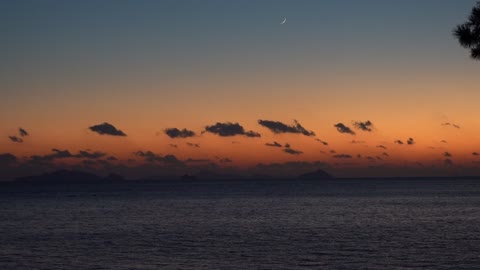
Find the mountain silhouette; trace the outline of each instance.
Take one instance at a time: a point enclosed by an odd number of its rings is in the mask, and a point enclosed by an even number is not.
[[[91,173],[79,171],[61,170],[56,171],[42,174],[16,178],[15,181],[19,182],[34,183],[86,183],[97,182],[116,181],[120,181],[125,179],[121,176],[116,174],[111,174],[106,177],[102,177]]]

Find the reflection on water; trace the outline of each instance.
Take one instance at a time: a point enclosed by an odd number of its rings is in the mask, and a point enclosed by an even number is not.
[[[338,180],[334,181],[286,181],[210,182],[191,183],[183,182],[139,183],[63,186],[0,186],[0,269],[249,269],[378,268],[476,268],[480,263],[480,181],[467,180],[447,181]]]

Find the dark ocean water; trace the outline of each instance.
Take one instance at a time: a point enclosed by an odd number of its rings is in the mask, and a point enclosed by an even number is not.
[[[330,269],[413,269],[480,269],[480,180],[440,180],[436,181],[390,180],[338,180],[334,181],[269,181],[191,182],[127,183],[115,184],[55,186],[0,185],[0,269]]]

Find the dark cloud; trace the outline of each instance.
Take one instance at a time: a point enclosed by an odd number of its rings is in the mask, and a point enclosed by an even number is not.
[[[63,150],[55,149],[50,150],[54,153],[41,156],[42,155],[34,155],[30,157],[30,161],[36,163],[40,163],[49,162],[57,159],[72,158],[79,157],[74,155],[69,151],[67,150]]]
[[[364,144],[367,142],[363,141],[353,140],[350,142],[353,144]]]
[[[169,146],[174,148],[178,148],[178,145],[176,144],[169,144]]]
[[[415,142],[413,138],[409,138],[406,142],[408,145],[412,145],[416,143]],[[394,143],[401,145],[402,145],[405,143],[401,140],[395,140]]]
[[[265,143],[266,146],[275,147],[281,147],[283,146],[279,143],[275,141],[272,143]]]
[[[286,148],[290,148],[290,144],[288,143],[287,143],[283,146]]]
[[[444,164],[447,166],[449,166],[453,165],[453,161],[450,159],[448,158],[444,160]]]
[[[283,148],[283,152],[293,155],[298,155],[303,154],[303,152],[298,150],[293,149],[289,147],[284,149]]]
[[[46,156],[48,156],[53,159],[57,159],[68,158],[75,157],[75,156],[71,154],[68,150],[63,150],[55,149],[55,148],[51,150],[55,153]]]
[[[211,162],[211,160],[209,159],[194,159],[190,158],[186,160],[185,161],[185,162],[190,163],[198,163]]]
[[[367,156],[366,159],[370,161],[374,162],[377,160],[375,158],[371,156]]]
[[[81,158],[94,159],[98,159],[103,157],[106,156],[106,153],[95,151],[97,152],[80,151],[79,152],[76,156],[76,157]]]
[[[480,154],[477,152],[472,152],[472,155],[475,156],[479,156]]]
[[[225,163],[232,163],[233,161],[229,158],[222,158],[218,160],[220,161],[218,162]]]
[[[387,147],[383,145],[377,145],[376,147],[378,148],[387,149]]]
[[[314,139],[317,141],[326,146],[328,146],[328,142],[322,140],[317,138],[318,139]]]
[[[184,164],[173,155],[169,154],[164,156],[164,162],[170,164],[177,165],[181,165]]]
[[[354,135],[355,135],[355,132],[350,128],[342,123],[338,123],[333,126],[337,129],[338,132],[343,133]]]
[[[383,152],[382,155],[388,157],[389,157],[389,154],[387,152]]]
[[[196,143],[187,142],[186,145],[192,147],[196,148],[200,148],[200,145]]]
[[[452,157],[452,154],[448,152],[444,152],[443,155],[446,157]]]
[[[447,143],[447,141],[446,140],[442,140],[439,142],[443,143]]]
[[[370,121],[368,120],[364,122],[358,121],[353,122],[354,127],[361,130],[371,132],[373,127],[373,123]]]
[[[165,134],[171,138],[184,138],[193,137],[196,135],[194,131],[189,130],[185,128],[181,130],[177,128],[168,128],[164,130]]]
[[[231,122],[223,123],[218,122],[214,125],[208,126],[205,127],[205,132],[209,132],[218,135],[222,137],[226,137],[239,135],[243,135],[247,137],[261,137],[261,135],[260,134],[253,131],[245,131],[244,129],[240,124],[236,123],[229,123]]]
[[[91,152],[84,150],[78,152],[78,154],[73,154],[68,150],[52,149],[53,154],[42,155],[44,156],[37,155],[31,156],[31,161],[38,162],[45,162],[52,161],[56,159],[72,158],[83,159],[99,159],[104,157],[108,154],[99,151]]]
[[[0,154],[0,167],[4,166],[8,166],[16,163],[17,161],[17,157],[10,153],[2,153],[4,154]]]
[[[109,156],[109,158],[108,156],[106,160],[111,161],[117,161],[118,159],[117,158],[113,156]]]
[[[258,133],[253,131],[248,131],[243,134],[247,137],[253,138],[257,137],[261,137],[262,136]]]
[[[348,159],[352,158],[352,156],[348,154],[336,154],[338,155],[333,155],[334,158],[344,159]]]
[[[336,152],[335,150],[330,150],[329,152],[333,154],[337,153]]]
[[[361,154],[357,154],[357,158],[362,158],[362,155]]]
[[[144,158],[146,161],[151,162],[159,161],[163,161],[165,159],[161,156],[156,154],[151,151],[138,151],[134,153],[136,156]]]
[[[19,128],[19,135],[22,137],[29,136],[29,134],[25,129],[21,128]]]
[[[101,135],[120,136],[128,136],[122,131],[117,129],[117,128],[110,124],[105,122],[105,123],[89,127],[89,129],[93,132],[97,133]]]
[[[23,143],[23,139],[20,138],[16,136],[8,136],[8,137],[12,142],[19,143]]]
[[[184,165],[183,162],[177,159],[176,156],[170,154],[168,155],[163,156],[159,155],[156,154],[151,151],[138,151],[133,154],[137,156],[144,158],[146,161],[151,163],[156,162],[163,162],[164,164],[175,165]]]
[[[276,134],[285,133],[289,133],[302,134],[306,136],[315,136],[315,133],[312,131],[306,130],[298,121],[294,120],[294,125],[288,125],[278,121],[264,120],[259,119],[258,122],[261,125],[269,129],[274,133]]]
[[[460,129],[460,126],[456,124],[448,122],[443,123],[440,125],[444,126],[451,126],[455,128]]]

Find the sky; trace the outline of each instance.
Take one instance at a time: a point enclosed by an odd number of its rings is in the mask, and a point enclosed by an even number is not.
[[[320,167],[337,176],[463,175],[480,173],[480,140],[479,75],[480,62],[472,60],[452,35],[453,28],[466,20],[476,0],[448,0],[400,1],[386,0],[204,1],[183,0],[167,1],[41,1],[0,1],[0,94],[0,179],[61,168],[76,168],[102,173],[113,171],[133,177],[182,174],[208,170],[224,173],[263,174],[297,174]],[[185,138],[168,136],[165,131],[172,128],[195,132]]]

